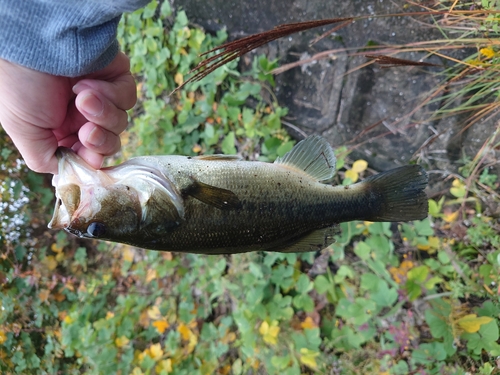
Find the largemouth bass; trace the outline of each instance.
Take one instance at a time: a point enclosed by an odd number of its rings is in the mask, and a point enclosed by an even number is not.
[[[62,228],[77,236],[125,243],[148,249],[209,254],[238,253],[252,251],[300,252],[321,250],[334,242],[333,235],[338,223],[355,220],[378,221],[407,221],[426,218],[428,211],[427,197],[424,192],[428,177],[420,165],[411,165],[398,168],[370,177],[361,182],[348,186],[333,186],[327,183],[334,177],[336,161],[332,147],[320,136],[311,136],[300,142],[288,154],[272,163],[242,161],[238,156],[212,155],[191,157],[187,156],[144,156],[131,159],[118,166],[96,170],[87,164],[71,150],[61,149],[59,153],[59,172],[52,180],[56,190],[56,206],[49,228]]]

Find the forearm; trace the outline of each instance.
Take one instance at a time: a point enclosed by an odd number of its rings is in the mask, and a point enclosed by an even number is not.
[[[112,0],[91,1],[87,0],[59,1],[45,1],[31,0],[27,1],[11,0],[0,0],[0,58],[10,61],[35,70],[61,76],[76,77],[102,69],[112,61],[118,50],[118,44],[116,40],[116,29],[122,13],[126,11],[131,11],[147,4],[150,0],[130,0],[126,1]]]

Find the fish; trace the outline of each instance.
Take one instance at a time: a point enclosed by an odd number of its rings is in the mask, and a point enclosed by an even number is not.
[[[393,222],[419,220],[428,216],[428,201],[425,192],[428,180],[425,170],[418,164],[402,166],[367,178],[360,182],[345,186],[330,184],[335,175],[336,161],[334,150],[323,137],[312,135],[299,142],[287,153],[273,163],[243,160],[235,155],[169,156],[143,156],[132,158],[119,165],[95,170],[70,149],[58,149],[58,174],[53,177],[56,199],[54,213],[48,228],[63,229],[78,237],[111,241],[153,250],[205,254],[228,254],[255,251],[298,252],[319,251],[332,244],[340,223],[358,220],[377,222]]]

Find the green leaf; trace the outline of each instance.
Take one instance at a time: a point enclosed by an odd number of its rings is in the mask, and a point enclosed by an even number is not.
[[[408,271],[408,280],[411,280],[421,284],[422,283],[427,279],[429,273],[429,269],[427,266],[423,265],[421,266],[415,267]]]
[[[414,280],[409,279],[405,284],[405,288],[407,292],[409,300],[413,301],[419,297],[422,293],[422,289],[421,284],[417,282]]]
[[[188,19],[184,10],[177,12],[176,21],[176,26],[179,27],[183,27],[188,25]]]
[[[319,295],[324,294],[331,287],[330,284],[329,280],[324,276],[322,275],[318,275],[314,280],[314,288]]]
[[[0,153],[1,156],[3,160],[7,159],[11,154],[12,152],[13,151],[7,148],[3,148]]]
[[[449,333],[451,333],[451,327],[449,324],[449,317],[451,313],[451,307],[448,302],[438,299],[431,304],[430,308],[426,309],[425,314],[425,318],[428,325],[430,329],[432,336],[436,338],[441,338],[445,337]]]
[[[87,251],[85,247],[79,247],[76,251],[74,257],[75,261],[79,264],[85,267],[87,262]]]
[[[345,280],[346,278],[353,279],[355,278],[355,274],[354,272],[349,266],[345,265],[341,265],[333,278],[334,282],[338,284]]]
[[[296,283],[296,289],[298,293],[306,293],[313,289],[313,283],[310,281],[308,276],[302,273]]]
[[[387,222],[376,222],[368,226],[368,231],[373,234],[385,235],[386,236],[390,238],[392,235],[392,233],[390,229],[391,223]]]
[[[445,198],[444,195],[437,203],[435,200],[431,199],[428,200],[429,206],[429,214],[434,217],[441,217],[442,215],[442,210]]]
[[[235,154],[236,154],[235,139],[235,135],[233,131],[230,131],[224,139],[221,145],[222,151],[223,153],[228,155]]]
[[[443,279],[437,276],[435,276],[431,278],[424,283],[424,287],[429,290],[433,288],[434,288],[435,285],[444,281]]]
[[[302,294],[295,296],[293,299],[293,304],[296,308],[301,309],[302,309],[307,312],[312,312],[314,309],[314,302],[310,296],[306,294]]]
[[[431,226],[430,220],[427,217],[426,219],[419,221],[414,221],[414,225],[418,235],[423,236],[429,236],[434,235],[434,231]]]
[[[443,343],[437,342],[433,342],[431,343],[424,343],[419,345],[419,348],[413,350],[412,355],[413,360],[417,363],[424,364],[431,364],[437,361],[442,361],[447,358],[447,354],[445,349]]]
[[[277,154],[277,156],[281,157],[292,149],[295,143],[295,141],[287,141],[289,142],[282,143],[278,148],[276,152]]]
[[[361,241],[359,242],[358,242],[354,250],[355,254],[361,259],[364,260],[366,260],[370,258],[371,249],[365,242]]]
[[[396,302],[398,298],[398,294],[396,288],[389,288],[388,283],[383,280],[379,279],[376,292],[371,294],[372,300],[380,307],[390,307]]]

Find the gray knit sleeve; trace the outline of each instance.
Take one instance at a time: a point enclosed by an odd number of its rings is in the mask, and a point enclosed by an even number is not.
[[[89,73],[103,68],[111,62],[118,52],[118,44],[116,38],[116,29],[122,13],[128,11],[132,11],[146,5],[151,0],[103,0],[99,1],[87,0],[0,0],[0,58],[7,60],[32,69],[56,75],[75,77]]]

